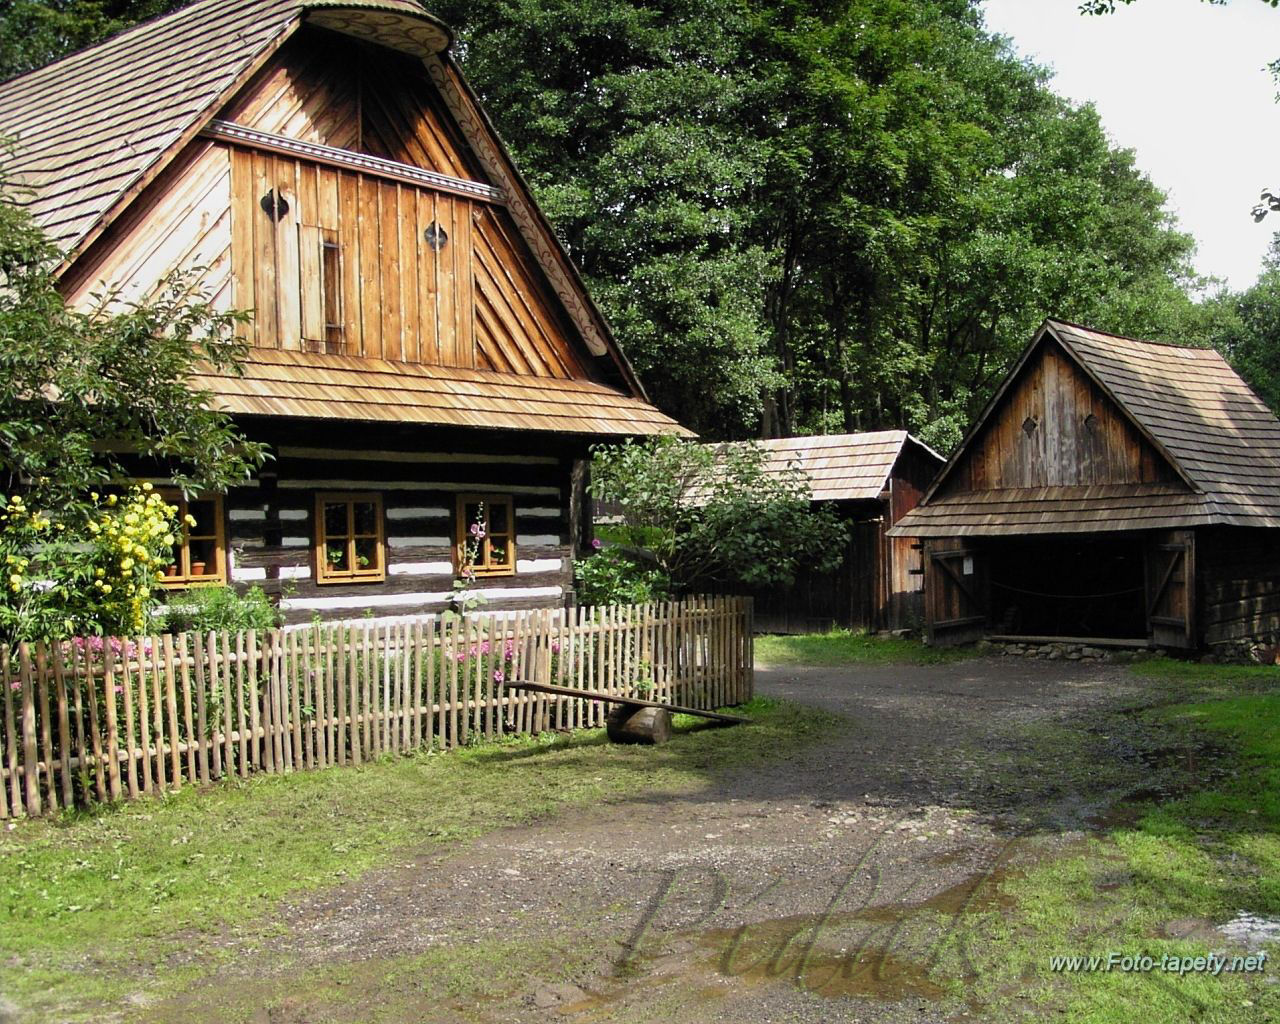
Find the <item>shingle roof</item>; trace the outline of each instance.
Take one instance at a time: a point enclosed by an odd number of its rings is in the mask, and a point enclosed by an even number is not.
[[[44,231],[67,254],[73,254],[120,201],[134,194],[163,155],[199,129],[228,96],[288,35],[286,29],[307,14],[310,20],[396,44],[436,52],[449,44],[448,31],[413,0],[200,0],[190,6],[133,27],[96,45],[0,85],[0,133],[17,141],[17,153],[5,166],[14,185],[29,192],[22,200]]]
[[[213,393],[212,407],[235,414],[378,422],[416,423],[615,436],[659,434],[689,435],[689,431],[643,400],[590,381],[527,376],[286,350],[253,349],[241,376],[227,376],[210,370],[192,379],[193,387]]]
[[[923,503],[900,522],[893,532],[923,536],[1097,531],[1214,525],[1280,526],[1280,422],[1217,351],[1135,340],[1049,319],[1007,379],[1011,380],[1046,334],[1056,339],[1132,420],[1188,484],[1184,487],[1156,484],[1048,488],[947,493],[940,487],[965,450],[958,451]],[[995,406],[994,400],[969,436],[973,438]]]
[[[903,449],[908,443],[917,445],[942,464],[944,460],[903,429],[853,434],[784,438],[761,442],[771,454],[768,470],[779,473],[792,466],[802,471],[808,479],[814,501],[871,500],[880,496]]]

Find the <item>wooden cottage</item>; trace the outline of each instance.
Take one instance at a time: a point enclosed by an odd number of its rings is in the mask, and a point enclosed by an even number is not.
[[[1035,336],[919,506],[890,531],[925,538],[926,616],[933,639],[944,643],[973,639],[984,634],[1115,639],[1181,648],[1274,638],[1280,628],[1280,422],[1218,353],[1120,337],[1049,319]]]
[[[779,473],[791,466],[800,469],[809,481],[813,502],[833,505],[850,531],[843,564],[831,573],[802,572],[793,587],[764,590],[754,594],[756,630],[763,632],[795,633],[823,631],[836,627],[863,630],[911,627],[923,618],[923,592],[919,543],[913,536],[888,537],[888,529],[914,508],[945,460],[922,442],[901,430],[854,434],[788,438],[762,442],[771,455],[770,468]]]
[[[584,528],[584,464],[593,441],[682,429],[652,406],[450,54],[450,30],[411,0],[204,0],[0,86],[0,133],[19,144],[9,175],[30,190],[29,210],[66,254],[58,273],[67,302],[83,309],[114,288],[119,304],[154,293],[172,271],[193,268],[219,308],[252,310],[252,353],[242,376],[203,375],[197,380],[253,439],[269,443],[274,457],[257,478],[229,491],[182,501],[198,522],[176,550],[171,587],[259,583],[278,595],[288,619],[437,611],[450,599],[470,524],[488,528],[476,566],[491,608],[560,604],[572,585],[571,562]],[[151,478],[164,485],[165,468],[151,468]]]

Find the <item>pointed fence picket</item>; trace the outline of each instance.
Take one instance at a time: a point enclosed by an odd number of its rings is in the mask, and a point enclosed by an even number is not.
[[[220,778],[319,769],[428,748],[447,749],[471,739],[602,726],[607,709],[600,701],[505,689],[503,681],[519,678],[710,709],[746,702],[753,693],[752,606],[748,597],[691,597],[677,602],[420,618],[395,624],[335,623],[280,630],[81,640],[0,648],[0,819],[211,784]]]

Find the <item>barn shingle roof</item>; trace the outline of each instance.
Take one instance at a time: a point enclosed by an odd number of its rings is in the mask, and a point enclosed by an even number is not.
[[[902,429],[864,433],[799,437],[768,440],[760,443],[771,455],[765,470],[780,473],[793,466],[804,473],[809,482],[813,501],[873,500],[879,498],[900,455],[906,445],[915,445],[935,458],[940,467],[944,460],[924,444]]]
[[[1280,421],[1216,351],[1137,340],[1048,319],[1006,381],[1013,379],[1046,334],[1057,340],[1159,450],[1184,481],[1186,486],[1150,483],[1079,487],[1055,487],[947,493],[940,487],[965,451],[962,445],[922,503],[895,527],[894,533],[930,536],[1101,531],[1221,525],[1280,527]],[[974,438],[998,402],[998,393],[968,437]]]

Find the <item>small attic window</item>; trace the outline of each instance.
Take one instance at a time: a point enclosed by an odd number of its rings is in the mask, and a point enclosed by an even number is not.
[[[1022,430],[1029,439],[1034,434],[1038,427],[1038,421],[1033,417],[1028,416],[1024,421],[1022,425]]]

